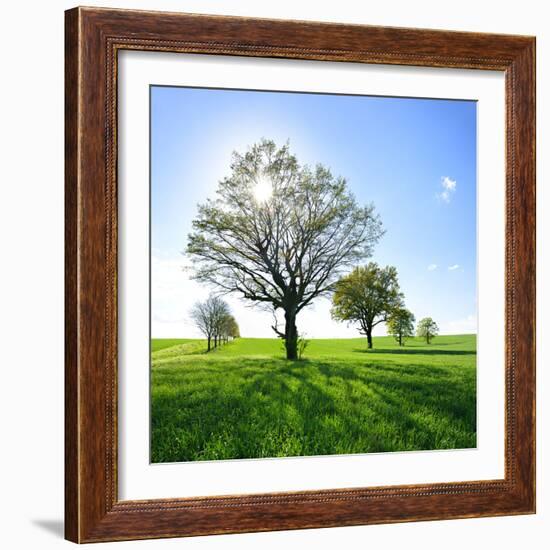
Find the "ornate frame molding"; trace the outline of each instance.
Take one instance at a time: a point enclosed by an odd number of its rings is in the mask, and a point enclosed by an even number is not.
[[[535,38],[528,37],[271,20],[88,8],[76,8],[66,12],[66,496],[66,538],[76,542],[88,542],[223,533],[533,513],[535,509]],[[117,52],[122,49],[393,64],[504,71],[506,82],[506,417],[506,474],[504,479],[458,483],[329,490],[242,496],[204,497],[139,501],[118,501],[117,482]]]

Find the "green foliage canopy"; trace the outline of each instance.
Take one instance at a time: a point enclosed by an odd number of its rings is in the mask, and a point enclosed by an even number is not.
[[[336,284],[332,302],[331,315],[337,320],[358,323],[359,327],[359,332],[367,336],[369,348],[372,348],[372,332],[375,326],[386,321],[394,310],[403,306],[404,296],[399,287],[397,269],[393,266],[380,267],[376,262],[370,262],[365,266],[356,267],[351,273],[341,278]]]
[[[427,317],[420,320],[417,327],[417,336],[425,339],[427,344],[430,344],[431,340],[438,334],[439,330],[438,326],[434,320],[429,317]]]
[[[406,339],[414,336],[414,325],[415,317],[413,313],[404,308],[397,308],[392,311],[387,321],[387,329],[389,334],[394,337],[401,347],[405,344]]]

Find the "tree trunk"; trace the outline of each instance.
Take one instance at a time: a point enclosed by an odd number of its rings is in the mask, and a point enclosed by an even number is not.
[[[289,360],[297,360],[297,346],[298,334],[296,324],[296,314],[288,310],[285,314],[285,338],[286,358]]]
[[[218,347],[217,346],[217,337],[215,334],[214,339],[214,348]]]
[[[368,349],[372,349],[373,348],[372,335],[372,329],[368,329],[367,331],[367,335]]]
[[[402,336],[403,335],[399,334],[399,346],[400,346],[404,345],[402,343]]]
[[[208,336],[207,341],[207,351],[209,352],[211,349],[211,336]]]

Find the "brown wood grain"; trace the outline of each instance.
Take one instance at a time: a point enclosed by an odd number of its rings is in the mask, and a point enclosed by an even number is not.
[[[65,536],[70,540],[78,540],[78,496],[79,490],[78,473],[78,398],[76,394],[78,386],[78,289],[77,281],[78,261],[77,257],[78,237],[77,221],[78,183],[78,87],[77,83],[78,67],[78,33],[68,31],[77,27],[78,11],[72,10],[66,14],[65,59],[65,234],[65,479]]]
[[[535,41],[534,37],[289,21],[85,8],[66,11],[66,268],[66,386],[65,401],[66,461],[66,539],[85,542],[334,526],[533,513],[535,509],[535,125]],[[117,52],[122,49],[155,50],[173,52],[290,58],[505,71],[506,84],[506,359],[506,472],[505,479],[458,483],[329,490],[273,494],[119,502],[117,494],[117,165],[116,116]]]

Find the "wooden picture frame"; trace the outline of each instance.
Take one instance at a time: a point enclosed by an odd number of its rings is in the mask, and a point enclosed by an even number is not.
[[[76,8],[66,12],[66,169],[66,353],[65,396],[66,478],[65,511],[66,538],[74,543],[291,529],[535,513],[535,41],[534,37],[228,17],[88,8]],[[505,477],[500,479],[417,485],[137,501],[119,501],[117,488],[117,52],[126,49],[189,53],[233,55],[503,71],[506,85],[506,345],[505,356],[506,408]]]

